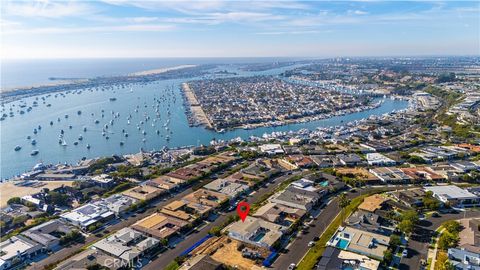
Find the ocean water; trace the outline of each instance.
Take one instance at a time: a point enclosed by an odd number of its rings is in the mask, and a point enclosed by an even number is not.
[[[1,89],[5,89],[28,86],[53,83],[48,79],[52,77],[61,78],[90,78],[102,76],[124,75],[135,72],[153,69],[189,64],[205,64],[256,63],[295,60],[290,58],[134,58],[130,59],[126,58],[124,59],[65,59],[5,60],[1,60]]]
[[[387,99],[379,108],[318,121],[274,127],[269,127],[246,130],[240,129],[219,133],[200,127],[189,127],[183,105],[180,86],[186,79],[158,81],[142,85],[133,85],[123,88],[119,87],[108,90],[94,89],[55,95],[54,94],[30,97],[4,105],[7,112],[11,109],[16,112],[22,103],[30,106],[36,101],[38,106],[23,114],[15,113],[15,117],[9,117],[0,122],[1,152],[1,179],[5,179],[29,170],[37,163],[74,163],[84,157],[89,158],[118,154],[137,153],[141,148],[145,150],[158,150],[165,146],[172,147],[207,144],[214,138],[226,140],[238,137],[246,139],[253,135],[258,136],[275,131],[295,131],[303,128],[314,129],[318,127],[338,125],[368,117],[406,108],[408,102]],[[239,76],[254,75],[279,74],[289,67],[259,72],[243,72],[229,66],[219,68],[239,72]],[[59,143],[61,130],[65,131],[62,139],[67,145],[63,146]],[[33,149],[39,150],[39,154],[34,156],[29,155]],[[13,149],[18,145],[23,148],[19,151]],[[190,64],[194,62],[178,62],[178,64]],[[140,70],[131,68],[127,73]],[[32,139],[36,140],[36,145],[31,144]],[[163,67],[178,65],[165,64]],[[102,129],[106,131],[102,137]],[[151,66],[156,69],[161,66]],[[113,96],[116,101],[110,101]],[[32,136],[29,141],[26,136]],[[91,149],[86,149],[88,143]],[[59,76],[50,74],[46,76]],[[34,134],[35,127],[38,132]],[[96,125],[95,120],[100,121]],[[80,134],[83,139],[79,140]],[[146,120],[147,115],[150,119]]]

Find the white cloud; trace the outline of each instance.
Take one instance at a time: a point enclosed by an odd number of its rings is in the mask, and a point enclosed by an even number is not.
[[[148,23],[157,21],[161,20],[157,17],[128,17],[130,18],[126,18],[126,20],[135,23]]]
[[[113,32],[161,32],[170,31],[176,28],[174,25],[147,24],[129,24],[131,25],[111,26],[103,26],[81,27],[50,27],[28,28],[17,28],[7,29],[2,33],[7,35],[10,34],[62,34],[85,33],[102,32],[106,33]]]
[[[295,31],[280,31],[262,32],[258,32],[254,34],[261,35],[297,35],[314,34],[326,33],[330,33],[334,32],[331,30],[307,30],[301,31],[303,30],[299,30]]]
[[[4,9],[5,15],[11,16],[32,17],[58,18],[63,17],[76,16],[80,16],[95,13],[96,11],[92,6],[87,4],[87,2],[67,1],[55,1],[55,2],[47,0],[37,0],[33,1],[9,1],[4,3]]]

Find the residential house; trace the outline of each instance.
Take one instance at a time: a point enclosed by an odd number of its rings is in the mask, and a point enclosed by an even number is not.
[[[380,261],[370,258],[366,256],[347,251],[334,248],[329,246],[324,251],[316,269],[319,270],[349,269],[354,270],[375,270],[379,269],[380,265]]]
[[[157,247],[160,243],[160,241],[154,238],[146,236],[142,233],[134,230],[127,227],[120,230],[112,235],[97,242],[92,246],[110,255],[118,258],[125,262],[132,264],[140,260],[143,256],[151,250]]]
[[[257,246],[266,248],[270,248],[279,240],[282,235],[287,229],[287,227],[266,221],[265,220],[249,216],[248,215],[244,221],[238,221],[232,224],[227,228],[229,237],[250,244]]]
[[[29,259],[43,252],[43,246],[40,244],[23,236],[17,235],[10,238],[0,243],[0,270],[9,269],[24,263]]]
[[[343,250],[349,251],[370,257],[379,260],[383,260],[384,252],[388,249],[390,238],[387,236],[361,230],[349,226],[345,227],[340,227],[331,239],[326,244]]]
[[[447,186],[438,186],[424,187],[425,190],[433,192],[433,196],[442,202],[447,203],[452,206],[463,207],[468,207],[475,206],[479,204],[480,198],[476,195],[466,190],[453,185],[449,185]]]
[[[153,186],[147,185],[141,185],[128,190],[123,192],[123,195],[139,200],[148,201],[157,197],[166,192],[165,190],[157,188]]]
[[[62,234],[66,234],[71,232],[71,228],[60,220],[56,219],[55,220],[51,220],[41,224],[33,227],[23,232],[22,231],[22,235],[29,238],[34,241],[42,245],[45,249],[52,250],[60,244],[60,239],[58,235]]]
[[[294,208],[276,203],[269,202],[259,208],[253,215],[255,217],[261,218],[267,221],[285,226],[289,226],[302,217],[306,212],[305,210]]]
[[[179,232],[189,224],[189,222],[170,216],[164,215],[160,213],[155,213],[135,223],[132,228],[145,234],[149,236],[154,237],[158,239],[167,239],[173,235]]]

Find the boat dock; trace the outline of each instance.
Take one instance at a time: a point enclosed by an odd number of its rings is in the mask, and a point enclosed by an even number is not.
[[[184,99],[187,106],[187,115],[189,123],[192,126],[204,125],[206,128],[213,129],[213,126],[209,119],[200,105],[195,94],[191,89],[188,83],[183,83],[182,88]]]

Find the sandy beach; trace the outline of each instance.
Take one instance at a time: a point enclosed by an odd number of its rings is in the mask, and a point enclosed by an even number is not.
[[[190,87],[187,83],[183,83],[182,86],[186,100],[187,103],[190,107],[191,115],[193,122],[206,126],[208,128],[212,129],[213,127],[210,121],[200,105],[194,93],[191,89]]]
[[[17,186],[12,182],[8,182],[0,183],[0,207],[4,207],[7,205],[7,201],[11,198],[16,197],[20,197],[40,192],[43,188],[47,188],[51,190],[62,186],[63,185],[68,186],[72,186],[74,181],[37,181],[40,183],[44,183],[46,184],[38,187],[29,187]]]
[[[142,76],[159,74],[164,73],[170,71],[182,69],[187,68],[195,67],[198,65],[181,65],[179,66],[172,67],[166,68],[157,69],[142,71],[129,74],[129,76]]]

